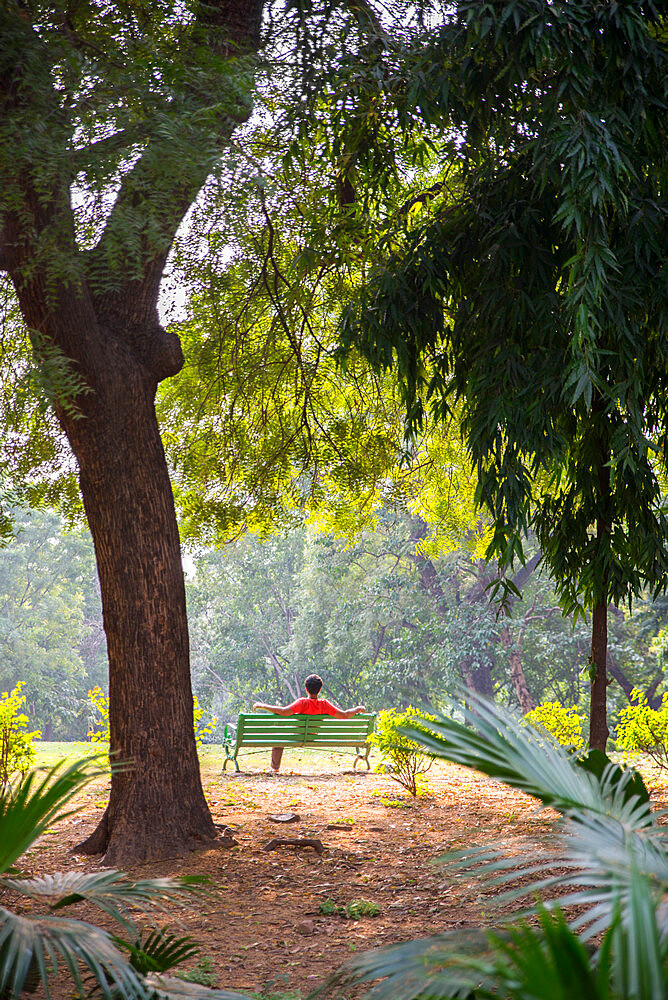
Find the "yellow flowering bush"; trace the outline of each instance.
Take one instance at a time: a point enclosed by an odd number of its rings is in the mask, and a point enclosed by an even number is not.
[[[97,686],[88,691],[89,700],[95,712],[96,717],[93,724],[99,729],[89,728],[88,738],[91,743],[108,745],[110,740],[109,719],[109,697]],[[204,720],[205,710],[199,706],[196,695],[193,700],[193,722],[197,746],[202,746],[206,737],[214,731],[218,721],[216,717],[211,717],[208,721]]]
[[[539,705],[524,716],[525,721],[538,730],[544,730],[551,734],[560,744],[572,750],[580,750],[584,746],[583,729],[583,717],[577,711],[575,706],[566,707],[556,700]]]
[[[37,730],[31,732],[27,730],[28,718],[21,710],[25,702],[25,696],[21,695],[22,682],[18,682],[12,691],[0,693],[0,794],[4,791],[14,775],[23,775],[34,765],[35,757],[34,740],[41,737],[41,732]]]
[[[668,693],[664,695],[660,708],[655,710],[650,708],[645,696],[640,689],[634,688],[631,694],[631,703],[619,712],[616,739],[617,747],[628,756],[646,753],[662,768],[668,768]]]

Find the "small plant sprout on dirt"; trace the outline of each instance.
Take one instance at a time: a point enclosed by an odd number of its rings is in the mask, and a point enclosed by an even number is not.
[[[364,900],[354,900],[345,905],[339,904],[332,898],[329,898],[319,905],[319,913],[323,915],[335,915],[354,920],[358,920],[364,917],[374,917],[380,915],[381,909],[378,904]]]

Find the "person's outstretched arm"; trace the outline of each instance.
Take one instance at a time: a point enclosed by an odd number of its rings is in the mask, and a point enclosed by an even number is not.
[[[350,718],[358,714],[366,712],[366,708],[364,705],[360,705],[353,708],[346,710],[338,709],[336,717],[345,719]]]
[[[291,706],[286,707],[266,704],[264,703],[257,702],[253,704],[253,710],[264,710],[282,716],[287,716],[293,714],[291,710]]]

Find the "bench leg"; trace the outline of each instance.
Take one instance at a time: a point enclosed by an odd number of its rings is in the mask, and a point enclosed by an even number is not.
[[[364,749],[363,753],[359,753],[359,747],[356,748],[357,752],[354,762],[353,767],[355,771],[357,762],[362,759],[366,764],[368,770],[370,770],[370,763],[368,758],[371,747],[367,745]]]
[[[230,755],[226,750],[227,757],[223,763],[222,772],[225,772],[227,764],[230,760],[234,763],[236,772],[239,774],[240,770],[236,756],[237,755]]]

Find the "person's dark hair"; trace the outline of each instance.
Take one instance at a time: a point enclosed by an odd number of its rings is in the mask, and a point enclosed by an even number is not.
[[[316,674],[311,674],[305,678],[305,687],[308,693],[314,698],[321,690],[323,683],[322,679]]]

